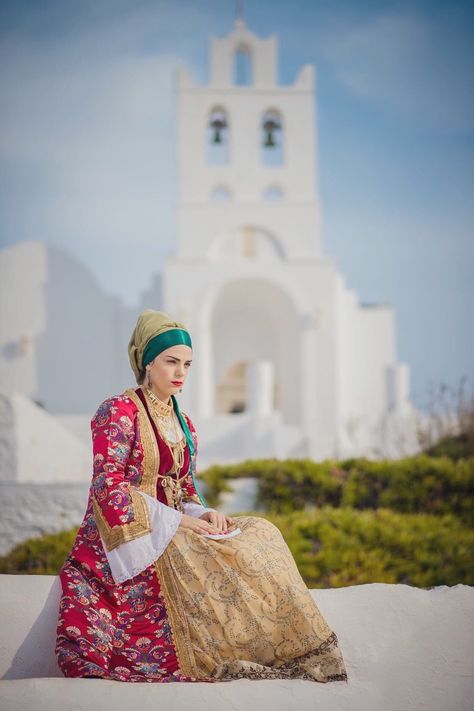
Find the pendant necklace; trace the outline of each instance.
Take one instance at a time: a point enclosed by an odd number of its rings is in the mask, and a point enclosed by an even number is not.
[[[146,388],[146,392],[153,418],[161,436],[166,443],[170,451],[173,462],[173,466],[167,475],[158,474],[160,479],[168,500],[171,499],[174,508],[182,511],[183,491],[182,493],[181,483],[187,475],[187,472],[179,479],[179,474],[184,464],[184,452],[186,440],[185,436],[179,437],[181,429],[172,404],[168,405],[158,398],[150,389]]]

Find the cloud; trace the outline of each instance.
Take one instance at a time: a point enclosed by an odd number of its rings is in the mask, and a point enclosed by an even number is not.
[[[162,257],[173,250],[177,185],[175,151],[175,108],[174,79],[176,67],[193,63],[198,46],[196,37],[207,33],[208,19],[202,9],[177,3],[144,4],[122,3],[120,11],[108,4],[93,17],[85,13],[76,25],[67,17],[56,18],[55,9],[62,10],[54,3],[48,7],[54,30],[47,32],[30,18],[28,27],[18,26],[3,31],[0,47],[1,78],[0,155],[3,165],[3,195],[0,199],[0,240],[7,243],[30,239],[56,243],[77,256],[98,274],[107,291],[122,291],[124,298],[133,301],[154,272],[159,271]],[[189,24],[181,24],[184,10]]]
[[[23,46],[9,54],[9,70],[3,72],[1,87],[3,105],[8,107],[0,119],[0,149],[3,159],[14,161],[43,174],[43,179],[52,183],[56,189],[49,192],[49,231],[74,235],[93,236],[105,240],[151,240],[159,205],[170,205],[173,182],[170,177],[174,170],[173,142],[168,139],[173,132],[174,116],[172,84],[173,72],[180,60],[172,55],[141,55],[85,57],[80,64],[67,62],[67,49],[60,46],[42,51]]]
[[[474,98],[470,88],[473,63],[470,38],[468,32],[448,21],[435,23],[409,14],[384,13],[362,23],[356,24],[328,33],[322,40],[322,52],[340,81],[356,95],[395,111],[405,118],[422,122],[429,127],[448,131],[463,132],[471,130],[473,125]]]

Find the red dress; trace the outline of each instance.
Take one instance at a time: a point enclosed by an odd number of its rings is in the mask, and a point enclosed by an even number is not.
[[[62,587],[57,632],[56,654],[59,666],[66,677],[94,677],[133,682],[225,681],[240,678],[262,679],[297,678],[323,682],[348,679],[336,633],[326,623],[303,580],[280,530],[268,520],[257,516],[237,516],[238,534],[226,540],[213,540],[180,525],[182,512],[199,517],[205,509],[195,489],[189,447],[184,448],[184,462],[178,475],[183,484],[180,497],[170,449],[158,432],[151,417],[146,392],[139,387],[102,402],[91,421],[94,459],[93,473],[86,512],[72,549],[59,573]],[[186,413],[182,413],[193,436],[194,459],[197,454],[197,439],[194,426]]]
[[[137,403],[125,393],[102,402],[91,420],[94,466],[87,508],[73,547],[59,573],[62,588],[56,646],[57,662],[66,677],[96,677],[133,682],[155,682],[198,681],[181,674],[168,617],[154,564],[120,585],[114,582],[96,521],[98,512],[103,516],[117,544],[146,533],[146,527],[140,522],[133,493],[144,482],[144,443],[141,436]],[[188,472],[183,488],[186,498],[191,501],[199,501],[189,470],[190,464],[189,448],[185,446],[184,463],[180,475]],[[158,436],[159,460],[159,473],[165,475],[171,470],[173,462],[169,446]],[[154,497],[167,505],[164,489],[155,477]],[[196,457],[197,445],[195,429],[189,417],[183,413],[193,437]]]

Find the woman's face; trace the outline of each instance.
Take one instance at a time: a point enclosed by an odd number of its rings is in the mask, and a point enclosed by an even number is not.
[[[168,400],[170,395],[178,392],[183,387],[187,377],[192,360],[192,348],[184,344],[180,344],[170,347],[163,351],[149,364],[153,391],[165,402]],[[147,377],[145,377],[145,384],[147,381]]]

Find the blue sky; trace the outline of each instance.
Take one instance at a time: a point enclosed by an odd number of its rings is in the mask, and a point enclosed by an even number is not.
[[[246,25],[260,36],[278,35],[281,83],[291,83],[302,64],[316,65],[320,195],[322,202],[324,252],[333,256],[349,287],[357,292],[360,302],[392,303],[396,310],[398,358],[411,366],[413,401],[423,407],[430,384],[456,384],[463,375],[474,377],[473,281],[474,254],[473,215],[473,65],[474,13],[468,2],[374,2],[246,0]],[[31,239],[61,245],[91,269],[108,292],[121,294],[126,304],[134,304],[174,245],[176,189],[173,81],[176,67],[184,63],[198,81],[206,81],[208,35],[222,36],[231,30],[234,16],[233,0],[184,1],[98,0],[3,0],[0,4],[0,154],[0,242],[3,246]]]

